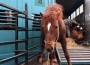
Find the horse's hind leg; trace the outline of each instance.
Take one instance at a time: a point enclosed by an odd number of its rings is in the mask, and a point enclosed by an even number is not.
[[[67,46],[66,37],[63,36],[60,40],[62,47],[65,57],[68,63],[68,65],[72,65],[70,59],[69,54],[67,50]]]

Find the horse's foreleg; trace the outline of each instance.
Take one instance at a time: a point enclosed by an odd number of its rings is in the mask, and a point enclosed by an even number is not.
[[[44,51],[42,51],[39,58],[39,63],[42,63],[42,61],[44,57]]]
[[[49,58],[50,62],[49,60],[50,64],[51,65],[53,65],[53,60],[52,53],[49,54]]]
[[[49,54],[50,64],[50,65],[54,65],[55,62],[56,64],[56,61],[55,50]]]
[[[49,65],[50,61],[49,56],[50,53],[48,51],[48,56],[47,65]]]
[[[66,38],[64,36],[61,40],[61,43],[64,54],[66,59],[68,63],[68,65],[72,65],[70,59],[69,54],[67,50],[67,45]]]

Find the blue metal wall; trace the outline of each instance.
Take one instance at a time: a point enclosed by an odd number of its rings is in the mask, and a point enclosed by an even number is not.
[[[19,10],[24,11],[25,9],[25,3],[29,4],[28,5],[28,17],[31,18],[32,13],[37,14],[41,13],[40,12],[44,13],[45,12],[45,8],[49,5],[55,2],[55,0],[43,0],[41,1],[45,4],[41,6],[42,5],[38,5],[34,2],[39,0],[0,0],[0,2],[6,4]],[[0,46],[0,60],[6,58],[10,57],[11,56],[16,55],[14,54],[15,46],[14,44],[10,45],[6,45],[2,46],[4,45]],[[11,41],[15,40],[15,30],[8,30],[10,31],[6,30],[0,30],[0,42],[9,41]],[[41,42],[40,38],[36,38],[34,39],[30,39],[28,40],[29,46],[28,45],[29,48],[36,45],[41,44]],[[28,35],[29,33],[29,38],[34,37],[40,37],[41,36],[41,32],[40,31],[29,31]],[[18,22],[19,27],[25,27],[25,24],[24,19],[19,18],[19,24]],[[17,38],[21,39],[24,39],[25,37],[25,32],[24,31],[20,31],[19,33],[19,37]],[[0,64],[1,65],[14,65],[14,63],[15,65],[14,60],[7,62],[3,64]],[[24,45],[26,44],[22,43],[20,45],[19,43],[19,48],[20,50],[24,50],[25,48],[24,49],[25,46]],[[29,30],[33,29],[32,28],[32,21],[29,20],[29,25],[28,23]],[[40,51],[40,48],[37,48],[32,51],[36,51],[38,51],[36,52]],[[30,52],[32,52],[33,55],[33,52],[31,51],[30,50],[29,53],[30,56],[32,54]],[[19,61],[22,59],[24,59],[22,56]],[[0,9],[6,9],[1,7],[0,7]]]

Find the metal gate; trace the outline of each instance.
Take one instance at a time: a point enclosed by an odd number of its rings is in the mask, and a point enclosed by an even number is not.
[[[42,43],[41,45],[42,41],[41,36],[39,36],[29,37],[29,32],[34,32],[32,31],[36,32],[39,31],[40,33],[40,29],[35,29],[29,30],[28,27],[29,23],[28,25],[29,20],[34,21],[39,21],[40,24],[40,20],[32,19],[28,18],[28,11],[27,4],[25,4],[25,11],[23,12],[24,11],[20,11],[12,7],[2,3],[0,3],[0,7],[1,6],[8,9],[4,10],[0,10],[1,11],[0,14],[0,30],[7,30],[8,31],[13,30],[15,33],[15,40],[14,41],[10,41],[0,42],[0,47],[3,46],[7,45],[11,45],[14,44],[15,50],[14,49],[15,55],[11,56],[13,57],[9,57],[1,59],[0,60],[0,65],[4,65],[6,63],[6,65],[11,65],[7,63],[8,62],[12,60],[16,60],[14,62],[15,65],[19,65],[25,62],[25,65],[30,65],[28,64],[31,62],[33,64],[30,64],[31,65],[33,65],[34,62],[35,64],[36,61],[33,62],[33,63],[31,61],[37,57],[38,57],[41,51],[41,49]],[[41,41],[37,42],[39,41],[36,41],[37,43],[31,47],[29,47],[29,40],[31,40],[36,39],[37,38]],[[24,37],[25,35],[25,38],[24,39],[20,39],[18,38],[19,34],[19,31],[24,31],[25,33]],[[24,19],[25,25],[25,27],[19,27],[19,22],[21,21],[18,20],[19,18]],[[19,50],[19,46],[20,48],[19,44],[24,44],[24,48],[26,49],[23,50]],[[18,58],[22,58],[21,57],[25,58],[23,60]],[[30,42],[33,44],[34,44],[34,42]],[[2,50],[0,50],[0,51],[4,51]],[[11,36],[13,36],[12,34]],[[27,62],[29,61],[29,63]]]

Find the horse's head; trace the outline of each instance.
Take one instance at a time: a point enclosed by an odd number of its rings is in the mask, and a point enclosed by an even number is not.
[[[48,12],[50,13],[42,14],[41,15],[41,19],[42,17],[41,24],[42,30],[44,35],[45,49],[49,52],[53,51],[54,50],[54,46],[57,38],[58,38],[59,32],[58,22],[58,18],[60,13],[58,12],[59,13],[53,12]]]

